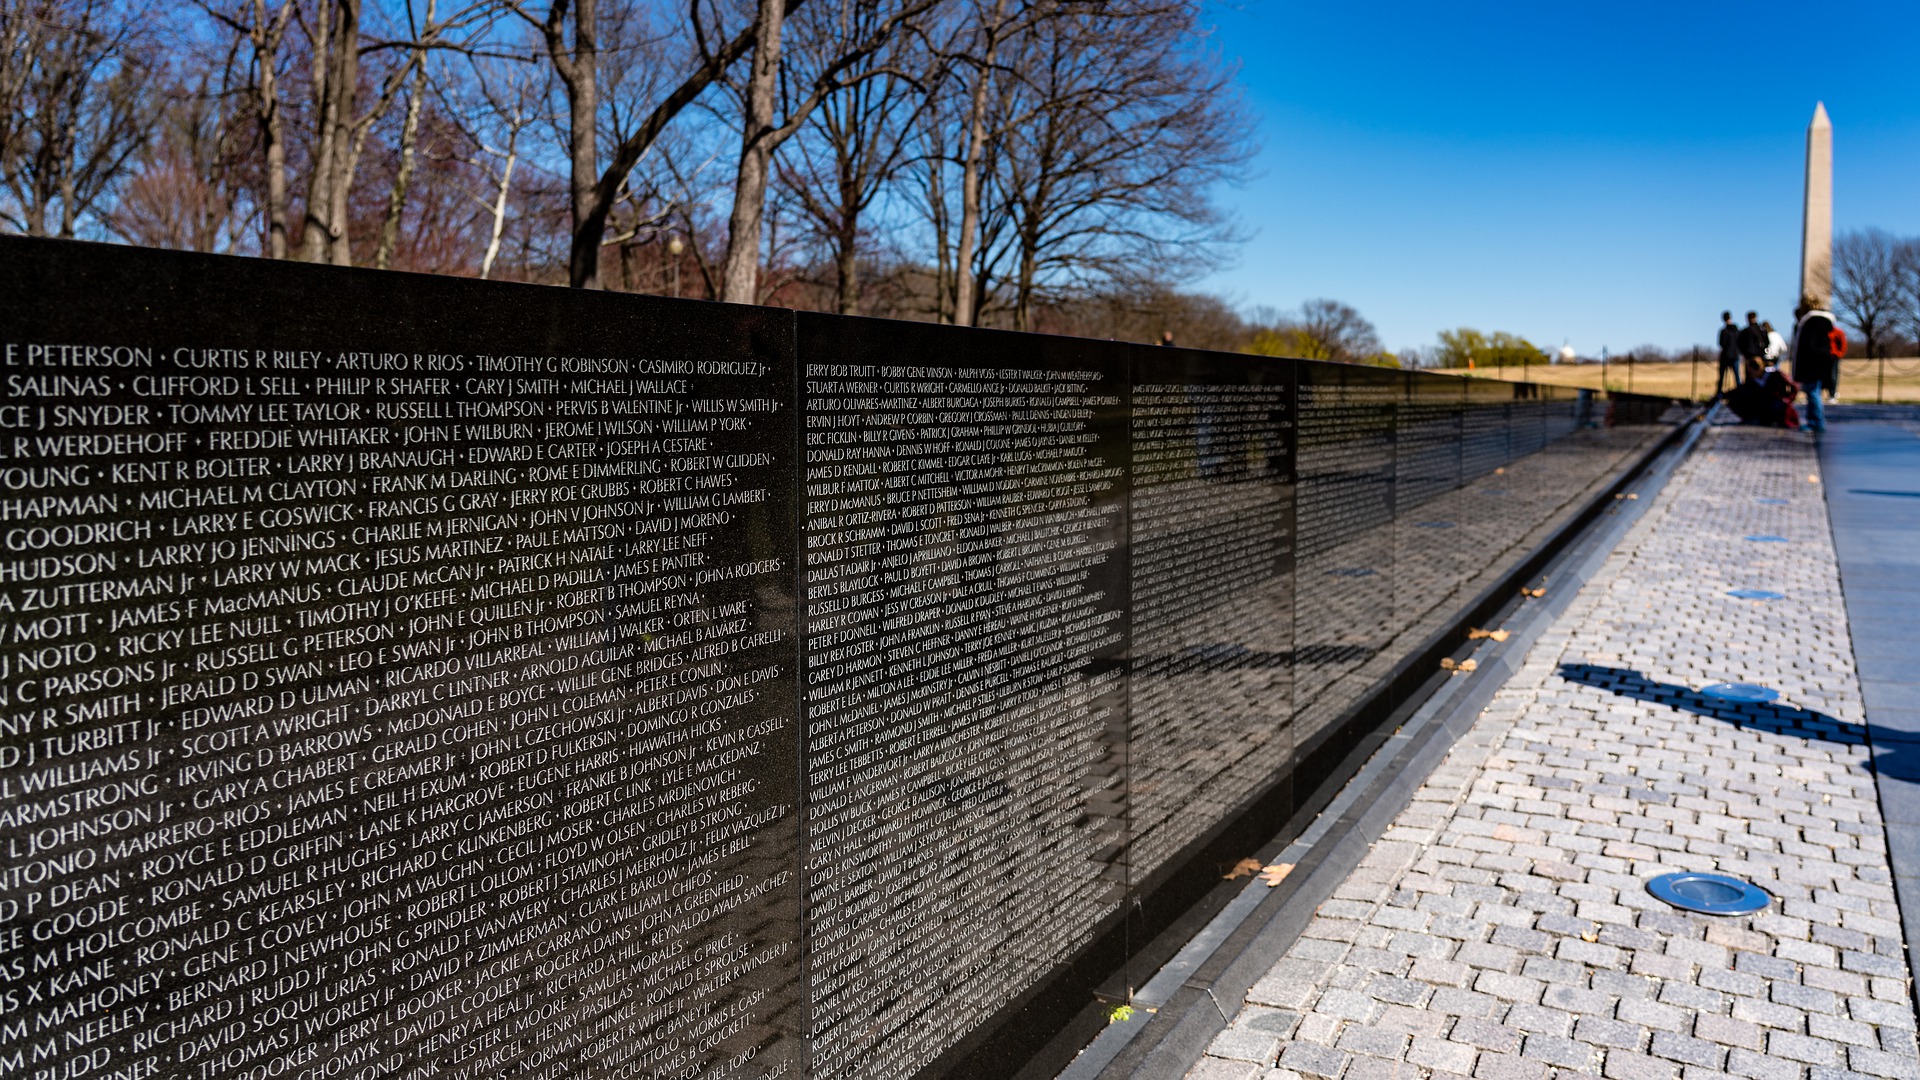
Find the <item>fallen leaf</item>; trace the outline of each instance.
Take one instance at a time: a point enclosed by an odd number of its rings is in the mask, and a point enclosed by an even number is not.
[[[1625,497],[1630,500],[1637,500],[1639,495],[1630,493]]]
[[[1261,872],[1260,878],[1270,887],[1279,885],[1291,872],[1296,865],[1292,863],[1277,863],[1265,867]]]
[[[1809,483],[1814,483],[1816,484],[1820,482],[1818,476],[1810,474],[1807,479]]]
[[[1455,660],[1450,657],[1441,658],[1440,665],[1442,669],[1450,671],[1457,669],[1459,665]]]
[[[1232,871],[1223,876],[1223,880],[1233,880],[1239,877],[1254,874],[1261,870],[1262,864],[1259,860],[1251,858],[1244,858],[1235,864]]]
[[[1134,1015],[1135,1011],[1133,1006],[1126,1004],[1122,1004],[1115,1007],[1109,1014],[1109,1023],[1116,1023],[1126,1021]]]
[[[1498,475],[1504,474],[1506,470],[1505,471],[1504,467],[1500,467],[1495,469],[1495,474]]]
[[[1530,590],[1523,589],[1521,594],[1537,598],[1543,597],[1545,592],[1544,588],[1535,588]]]
[[[1509,631],[1502,629],[1491,632],[1488,636],[1496,642],[1505,642],[1511,636]]]
[[[1581,935],[1582,940],[1590,943],[1597,942],[1598,938],[1598,933],[1589,930]]]
[[[1459,670],[1467,672],[1471,672],[1477,669],[1477,661],[1470,658],[1459,663]]]

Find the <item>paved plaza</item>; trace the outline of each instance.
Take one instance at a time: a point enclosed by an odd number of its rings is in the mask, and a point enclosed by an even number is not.
[[[1908,965],[1817,454],[1810,439],[1784,431],[1713,429],[1466,735],[1239,1009],[1188,1077],[1206,1080],[1358,1080],[1459,1076],[1514,1080],[1578,1073],[1624,1080],[1920,1078]],[[1677,911],[1645,892],[1648,879],[1675,870],[1716,870],[1760,884],[1777,899],[1758,915],[1719,917]],[[1760,682],[1781,692],[1775,705],[1734,705],[1698,692],[1709,683]],[[1734,589],[1775,590],[1779,600],[1738,599]]]

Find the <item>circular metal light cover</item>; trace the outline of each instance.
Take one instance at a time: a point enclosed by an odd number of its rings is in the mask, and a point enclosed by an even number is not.
[[[1785,598],[1785,594],[1776,591],[1751,588],[1736,588],[1728,591],[1728,595],[1736,598],[1752,600],[1777,600]]]
[[[1700,692],[1704,695],[1724,700],[1743,703],[1758,704],[1771,702],[1779,698],[1779,692],[1771,688],[1752,683],[1716,683],[1702,688]]]
[[[1758,534],[1754,535],[1748,535],[1744,539],[1754,542],[1777,543],[1783,543],[1788,542],[1786,538],[1781,536],[1769,534]]]
[[[1749,914],[1766,908],[1772,899],[1769,893],[1754,884],[1722,874],[1689,872],[1664,874],[1649,881],[1646,886],[1649,893],[1668,904],[1687,910],[1716,915],[1734,915]]]

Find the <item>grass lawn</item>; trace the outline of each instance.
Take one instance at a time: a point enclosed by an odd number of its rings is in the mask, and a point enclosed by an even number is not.
[[[1920,403],[1920,357],[1888,360],[1842,360],[1839,403]],[[1610,364],[1604,367],[1606,388],[1682,398],[1711,395],[1718,364],[1710,362],[1680,363]],[[1603,366],[1598,364],[1572,365],[1529,365],[1524,372],[1518,367],[1473,370],[1449,369],[1445,373],[1512,380],[1526,379],[1542,383],[1598,389],[1602,386]],[[1884,390],[1880,382],[1880,371],[1885,366]]]

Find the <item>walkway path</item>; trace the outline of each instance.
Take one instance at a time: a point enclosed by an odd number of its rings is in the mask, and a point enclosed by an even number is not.
[[[1705,1080],[1727,1074],[1763,1080],[1837,1080],[1850,1074],[1920,1079],[1903,943],[1817,463],[1810,440],[1778,431],[1711,431],[1640,522],[1382,838],[1248,999],[1190,1078],[1375,1080],[1469,1075],[1490,1080],[1533,1080],[1577,1072],[1624,1080]],[[1716,869],[1758,882],[1780,899],[1764,913],[1743,917],[1696,916],[1669,908],[1643,891],[1646,879],[1676,869]],[[1717,681],[1763,682],[1783,692],[1780,705],[1728,708],[1694,690]],[[1734,588],[1779,590],[1784,601],[1734,599]]]

